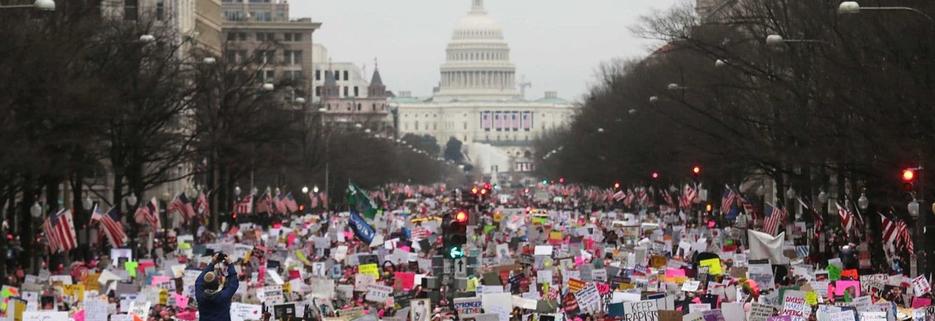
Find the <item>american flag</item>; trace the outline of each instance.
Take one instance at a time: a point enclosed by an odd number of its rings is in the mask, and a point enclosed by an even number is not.
[[[620,190],[613,194],[614,201],[615,200],[619,202],[626,198],[626,194],[624,191]]]
[[[77,247],[77,243],[72,214],[71,210],[60,210],[59,212],[47,218],[44,224],[44,229],[51,249],[56,252],[66,252]]]
[[[647,207],[650,205],[650,199],[649,190],[648,192],[646,188],[640,188],[638,193],[639,201],[640,206]]]
[[[266,193],[257,199],[256,209],[256,213],[272,213],[272,197],[270,193]]]
[[[676,208],[675,202],[672,196],[669,192],[664,189],[661,190],[661,191],[663,199],[667,206],[671,208]]]
[[[236,204],[235,209],[235,214],[240,215],[246,215],[250,214],[253,206],[253,202],[254,194],[250,194],[245,196]]]
[[[311,192],[310,193],[309,191],[308,196],[310,200],[310,209],[314,209],[318,207],[319,203],[319,200],[317,196],[317,193]]]
[[[290,192],[286,194],[284,202],[285,205],[287,210],[291,213],[297,212],[298,210],[298,205],[291,192]]]
[[[722,198],[721,213],[728,213],[737,201],[737,194],[732,190],[728,188],[726,194]]]
[[[896,241],[899,234],[898,225],[896,221],[888,218],[882,214],[879,214],[881,219],[881,225],[883,233],[883,239],[884,243],[888,244],[892,244]]]
[[[689,209],[694,201],[698,196],[698,192],[697,188],[693,187],[687,183],[684,188],[681,196],[680,205],[682,209]]]
[[[418,226],[413,229],[412,234],[412,239],[416,241],[426,239],[430,237],[431,236],[431,232],[427,229],[426,228],[421,226]]]
[[[778,230],[785,220],[786,216],[786,211],[775,206],[768,206],[771,208],[769,216],[764,220],[763,224],[763,228],[764,232],[774,236],[778,233]]]
[[[184,193],[180,193],[169,203],[167,210],[167,215],[175,212],[179,212],[185,219],[189,220],[195,217],[195,210],[191,202]]]
[[[284,195],[280,194],[273,198],[273,202],[275,213],[283,214],[287,212],[287,208],[284,201]]]
[[[210,211],[209,203],[205,192],[201,192],[196,199],[195,203],[195,207],[194,207],[196,214],[201,215],[209,215]]]
[[[625,197],[624,202],[625,206],[629,207],[632,206],[632,205],[636,199],[636,193],[631,189],[629,190],[628,190],[626,198]]]
[[[482,112],[481,117],[481,127],[484,129],[491,129],[492,125],[491,113],[489,112]]]
[[[522,128],[525,129],[531,129],[532,127],[532,116],[531,112],[523,112],[522,115]]]
[[[161,224],[160,215],[158,205],[158,201],[154,196],[149,203],[139,206],[136,211],[134,215],[135,219],[139,222],[140,221],[149,223],[154,229],[161,229]]]
[[[107,214],[101,213],[99,208],[95,206],[92,216],[92,220],[98,221],[101,226],[99,233],[103,235],[109,242],[113,248],[120,248],[124,246],[127,237],[124,231],[122,224],[117,220],[119,215],[116,207],[111,209]]]
[[[326,209],[328,209],[328,194],[323,192],[319,194],[321,203],[323,208]]]
[[[511,118],[512,116],[512,122],[510,127],[514,129],[518,129],[521,127],[521,123],[520,119],[519,112],[512,112]]]
[[[897,223],[897,246],[904,247],[909,254],[914,257],[915,253],[914,244],[906,224],[903,220]]]
[[[838,209],[838,214],[841,221],[842,226],[846,234],[855,224],[854,215],[850,211],[850,210],[838,203],[837,205]]]

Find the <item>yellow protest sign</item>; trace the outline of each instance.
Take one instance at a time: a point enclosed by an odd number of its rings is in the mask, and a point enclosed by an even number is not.
[[[84,301],[84,294],[85,288],[83,284],[72,284],[70,285],[63,285],[63,295],[73,297],[78,302]]]
[[[306,256],[302,250],[296,250],[295,253],[296,256],[299,261],[308,266],[312,266],[312,263],[308,260]]]
[[[98,281],[100,277],[100,273],[89,273],[85,278],[82,283],[87,291],[100,291],[100,285]]]
[[[719,258],[714,258],[710,259],[702,260],[698,263],[700,267],[708,267],[708,274],[711,275],[718,276],[723,274],[723,272]]]
[[[291,284],[290,282],[287,282],[283,283],[282,287],[284,295],[287,295],[291,293]]]
[[[160,289],[159,296],[159,304],[164,305],[168,305],[168,299],[169,295],[168,290],[164,289]]]
[[[376,263],[371,263],[367,264],[361,264],[358,268],[358,273],[361,274],[370,275],[374,277],[375,279],[379,279],[380,276],[378,267]]]
[[[466,290],[467,292],[471,292],[476,291],[477,286],[479,282],[479,279],[474,277],[470,277],[472,278],[467,279]]]
[[[805,294],[804,298],[807,304],[811,305],[813,306],[818,304],[818,294],[814,291],[807,291],[809,292],[805,292]]]
[[[503,216],[501,212],[500,211],[496,211],[493,216],[494,222],[495,222],[499,223],[502,219]]]

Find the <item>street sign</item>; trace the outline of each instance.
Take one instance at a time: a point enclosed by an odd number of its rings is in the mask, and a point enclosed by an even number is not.
[[[454,266],[455,276],[458,277],[466,277],[467,275],[467,263],[465,258],[461,256],[461,258],[454,260],[453,264]]]

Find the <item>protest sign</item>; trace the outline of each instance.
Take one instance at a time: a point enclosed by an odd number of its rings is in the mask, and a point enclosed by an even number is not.
[[[748,318],[749,321],[767,321],[767,318],[774,314],[774,308],[768,305],[757,303],[752,303],[750,312]]]
[[[458,314],[462,316],[467,315],[474,314],[478,314],[482,312],[482,300],[478,296],[473,298],[455,298],[453,301],[454,307]]]
[[[786,290],[781,302],[783,302],[780,314],[783,315],[791,316],[798,320],[807,319],[811,313],[811,307],[806,303],[804,291]]]
[[[915,297],[920,297],[927,294],[932,291],[929,283],[925,276],[921,275],[912,280],[912,285]]]
[[[232,302],[230,309],[231,321],[253,321],[262,320],[261,305],[247,304],[236,302]]]
[[[56,311],[26,311],[22,313],[22,321],[69,321],[68,312]]]
[[[624,303],[624,320],[631,321],[659,321],[658,307],[655,300],[644,300],[646,301],[628,302]]]
[[[370,285],[367,287],[368,291],[366,297],[366,301],[381,303],[386,302],[387,298],[389,298],[393,292],[393,288],[389,286],[377,285]]]

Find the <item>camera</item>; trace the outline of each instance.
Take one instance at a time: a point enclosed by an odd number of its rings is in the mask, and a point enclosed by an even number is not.
[[[220,252],[216,254],[216,259],[218,262],[222,262],[226,260],[227,256],[227,254],[222,252]]]

